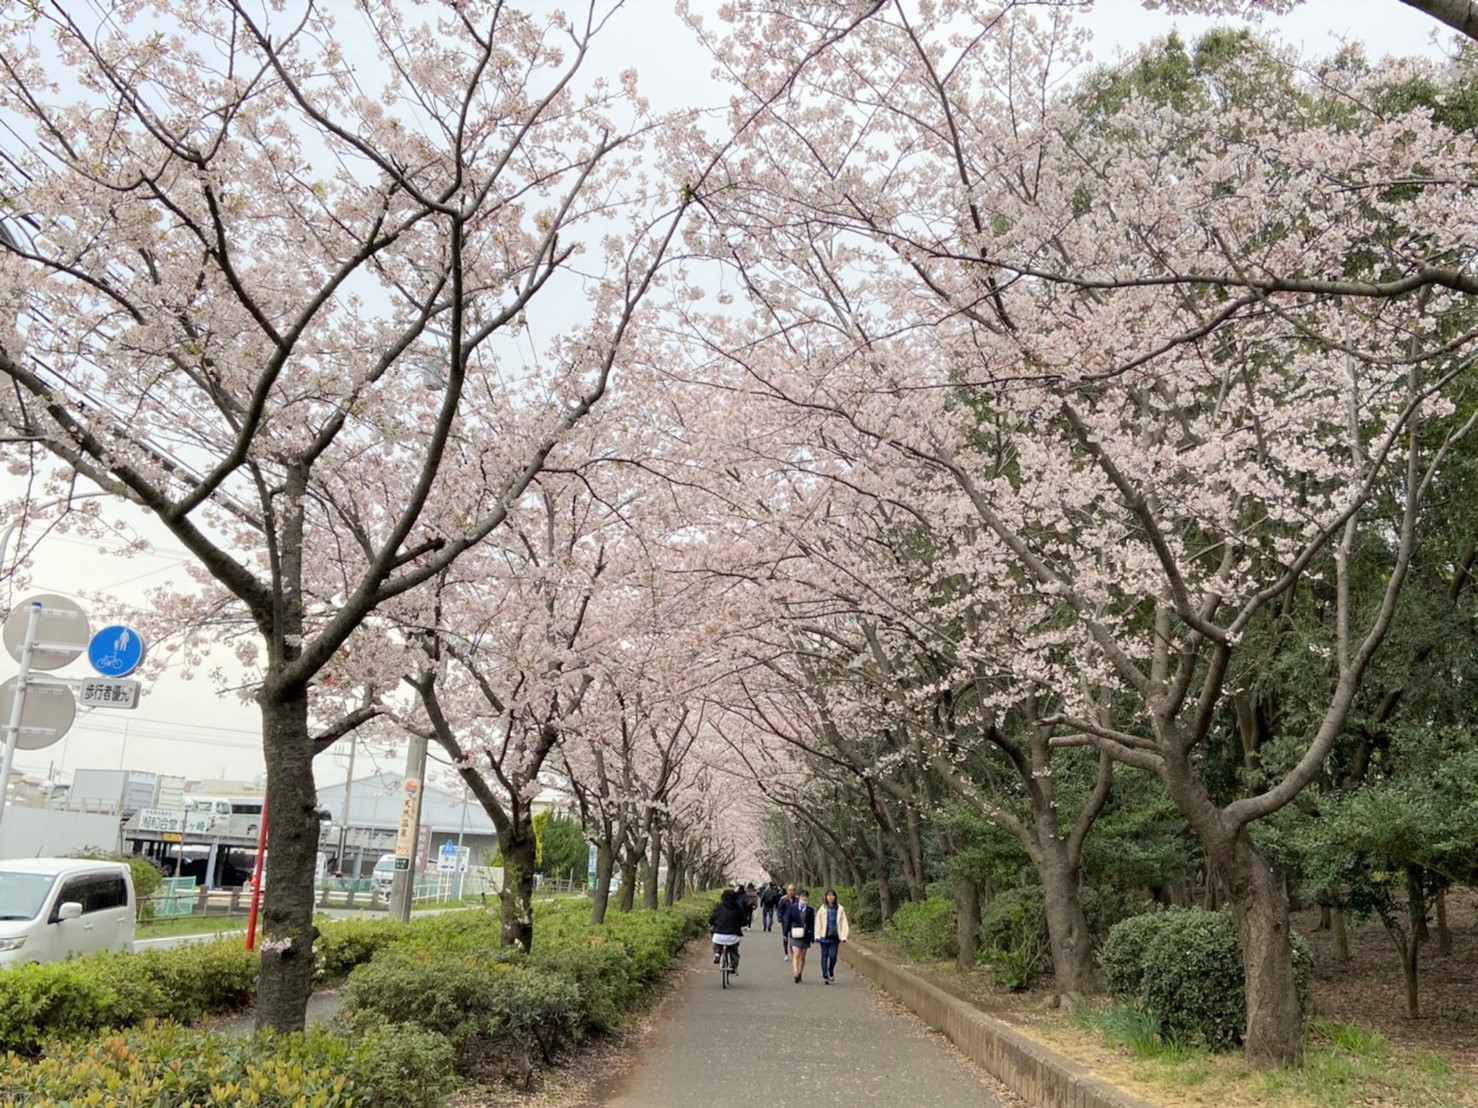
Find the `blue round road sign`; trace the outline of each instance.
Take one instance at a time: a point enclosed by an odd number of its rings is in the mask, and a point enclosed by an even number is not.
[[[124,677],[133,672],[143,661],[145,653],[145,642],[135,629],[120,625],[111,625],[103,628],[91,638],[88,648],[88,659],[93,668],[101,675],[107,677]]]

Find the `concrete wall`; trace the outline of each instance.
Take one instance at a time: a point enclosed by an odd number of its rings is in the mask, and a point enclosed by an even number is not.
[[[0,823],[0,859],[60,856],[89,848],[115,852],[119,845],[119,816],[49,809],[8,806]]]
[[[854,941],[840,946],[841,960],[906,1005],[928,1025],[942,1032],[967,1056],[1031,1104],[1043,1108],[1154,1108],[1148,1102],[1126,1094],[1094,1075],[1084,1067],[1038,1043],[908,971],[858,946]]]

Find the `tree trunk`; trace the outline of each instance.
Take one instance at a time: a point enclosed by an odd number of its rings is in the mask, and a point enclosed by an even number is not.
[[[532,902],[536,864],[537,841],[527,806],[519,805],[508,835],[500,844],[504,861],[504,885],[500,892],[501,908],[501,942],[503,946],[514,946],[524,951],[530,950],[533,936]]]
[[[979,889],[974,882],[963,878],[956,878],[954,885],[957,927],[957,970],[964,972],[974,969],[979,945],[979,931],[981,914]]]
[[[1450,956],[1452,949],[1452,942],[1447,920],[1446,887],[1438,890],[1434,900],[1435,908],[1437,935],[1437,955],[1444,957]]]
[[[635,858],[628,857],[623,859],[620,865],[621,881],[619,904],[619,910],[624,913],[632,911],[635,901],[635,888],[637,880],[637,862]]]
[[[1076,1007],[1084,997],[1098,992],[1099,988],[1091,941],[1082,904],[1077,871],[1067,860],[1065,844],[1053,838],[1046,848],[1039,848],[1036,868],[1042,882],[1045,912],[1052,955],[1055,990],[1068,1007]]]
[[[922,838],[917,810],[911,806],[906,809],[905,820],[907,833],[908,863],[904,869],[909,888],[909,897],[912,902],[919,903],[927,898]]]
[[[1333,910],[1329,904],[1320,904],[1319,922],[1316,926],[1315,930],[1327,930],[1331,928]]]
[[[260,965],[257,989],[257,1028],[285,1032],[303,1030],[314,970],[313,944],[317,933],[313,924],[314,882],[320,831],[306,693],[283,700],[260,698],[267,777],[267,820],[269,865],[261,917]]]
[[[1226,842],[1206,844],[1225,880],[1241,940],[1246,984],[1247,1020],[1245,1044],[1247,1064],[1258,1070],[1299,1064],[1302,1059],[1302,1020],[1293,969],[1288,903],[1282,879],[1253,848],[1247,828],[1241,828]]]
[[[1350,955],[1345,910],[1336,907],[1331,913],[1331,932],[1333,940],[1335,961],[1341,963],[1350,962]]]
[[[643,889],[643,908],[655,910],[659,905],[659,883],[661,855],[661,829],[656,827],[652,832],[648,856],[648,861]]]
[[[597,848],[597,856],[594,888],[592,892],[593,903],[591,915],[591,925],[600,925],[604,923],[609,903],[609,889],[613,867],[613,856],[611,848],[606,843],[598,843]]]

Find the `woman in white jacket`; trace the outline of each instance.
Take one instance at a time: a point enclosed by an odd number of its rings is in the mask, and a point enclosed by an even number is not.
[[[821,965],[824,984],[829,985],[833,982],[840,944],[847,940],[849,927],[845,909],[840,904],[834,889],[827,889],[821,904],[816,907],[814,921],[814,938],[821,948]]]

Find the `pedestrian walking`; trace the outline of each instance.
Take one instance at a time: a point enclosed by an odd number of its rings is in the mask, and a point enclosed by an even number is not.
[[[801,984],[807,954],[816,928],[816,909],[809,904],[809,891],[801,888],[789,914],[790,925],[789,931],[794,983]]]
[[[782,896],[781,890],[772,879],[765,886],[760,895],[763,931],[768,932],[772,931],[775,922],[777,909]]]
[[[849,928],[845,908],[841,906],[834,889],[828,889],[824,895],[822,904],[815,910],[814,936],[820,947],[823,984],[828,985],[834,981],[836,964],[841,943],[847,941]]]
[[[796,901],[794,884],[790,884],[785,887],[785,892],[778,903],[778,921],[782,937],[782,956],[784,960],[789,961],[791,956],[790,937],[790,913]]]

